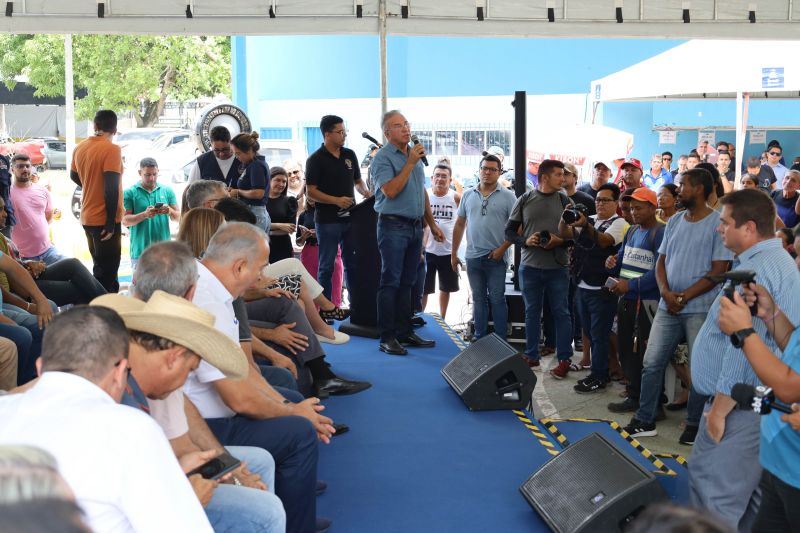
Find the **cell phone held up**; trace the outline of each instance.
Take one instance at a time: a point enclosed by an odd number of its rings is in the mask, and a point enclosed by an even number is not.
[[[241,462],[232,456],[227,452],[225,452],[187,473],[188,478],[199,473],[205,479],[216,480],[239,467]]]
[[[609,290],[613,289],[618,283],[618,280],[612,277],[608,277],[606,281],[605,280],[604,288],[608,289]]]

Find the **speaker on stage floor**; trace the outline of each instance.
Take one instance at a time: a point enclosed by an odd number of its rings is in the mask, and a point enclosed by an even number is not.
[[[541,467],[518,489],[528,502],[555,533],[610,532],[620,532],[646,505],[668,499],[667,494],[652,473],[630,458],[599,433],[593,433],[568,447]]]
[[[524,409],[529,404],[537,378],[522,358],[519,352],[496,334],[491,334],[480,339],[466,348],[448,363],[441,372],[445,379],[462,399],[470,410]]]

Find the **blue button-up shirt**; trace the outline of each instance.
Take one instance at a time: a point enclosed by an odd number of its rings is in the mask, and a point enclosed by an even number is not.
[[[643,182],[646,187],[658,193],[662,186],[673,182],[673,178],[671,173],[662,168],[660,174],[654,176],[649,170],[643,177]]]
[[[381,187],[399,174],[407,162],[407,155],[395,146],[391,144],[385,144],[376,154],[371,164],[370,172],[375,181],[375,212],[386,215],[396,215],[411,218],[420,218],[424,215],[425,207],[425,182],[424,167],[421,161],[417,162],[413,169],[405,186],[395,198],[391,199],[383,194]]]
[[[693,385],[700,394],[707,395],[721,394],[730,395],[733,384],[740,383],[759,385],[759,381],[741,349],[734,348],[729,339],[719,328],[719,318],[720,298],[725,297],[721,291],[712,304],[705,322],[699,332],[692,348],[691,372]],[[780,240],[772,238],[758,243],[741,253],[734,261],[733,270],[752,270],[756,272],[756,283],[764,286],[792,324],[797,324],[800,320],[800,274],[793,259],[783,248]],[[778,354],[779,350],[773,338],[767,334],[767,327],[761,319],[754,319],[753,327],[771,351]]]

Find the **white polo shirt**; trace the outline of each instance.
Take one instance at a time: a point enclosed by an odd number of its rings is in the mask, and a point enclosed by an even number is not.
[[[215,316],[215,327],[238,344],[239,340],[239,332],[238,323],[232,305],[234,297],[207,267],[198,261],[197,266],[199,276],[193,300],[194,304]],[[237,414],[226,405],[214,387],[213,382],[226,378],[224,374],[216,368],[203,360],[195,371],[191,372],[184,386],[183,391],[195,405],[204,418],[228,418]]]
[[[89,527],[96,532],[142,532],[186,531],[213,532],[208,519],[161,429],[149,416],[139,410],[116,403],[106,392],[82,377],[63,372],[46,372],[28,393],[0,396],[0,445],[31,445],[44,449],[56,458],[60,472],[74,492],[78,503],[85,513]]]

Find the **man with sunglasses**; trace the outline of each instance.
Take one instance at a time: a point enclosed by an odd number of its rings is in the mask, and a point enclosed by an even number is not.
[[[497,185],[502,171],[501,161],[496,155],[488,154],[480,162],[480,181],[477,187],[466,190],[460,202],[453,231],[451,265],[457,273],[461,262],[457,255],[465,229],[467,230],[466,269],[474,300],[473,314],[476,340],[488,334],[488,312],[491,305],[495,332],[503,338],[507,337],[507,306],[505,298],[505,280],[507,268],[507,251],[511,244],[504,236],[505,228],[516,200],[514,193]]]
[[[212,149],[198,157],[195,164],[191,168],[188,180],[190,184],[200,179],[222,181],[228,186],[239,177],[239,161],[235,158],[230,145],[231,137],[229,130],[223,126],[216,126],[210,130],[209,136],[212,144]]]
[[[782,147],[774,140],[772,146],[770,146],[766,152],[767,160],[765,166],[770,168],[775,175],[777,182],[781,182],[786,173],[789,169],[781,163],[782,153]]]

